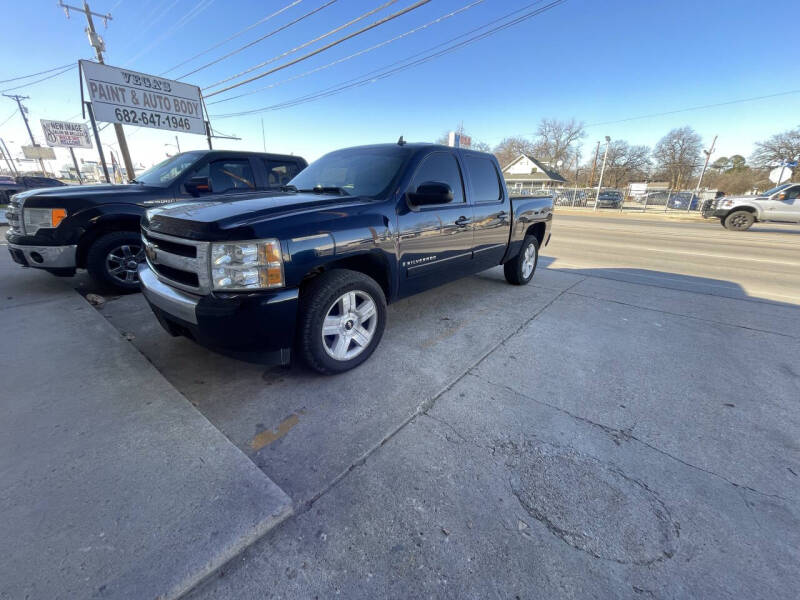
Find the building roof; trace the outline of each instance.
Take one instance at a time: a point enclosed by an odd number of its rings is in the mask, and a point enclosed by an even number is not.
[[[560,174],[532,156],[528,154],[520,154],[517,158],[513,160],[502,169],[504,178],[508,181],[549,181],[561,183],[566,183],[566,179]],[[513,174],[507,172],[511,167],[523,158],[526,158],[534,164],[537,168],[533,173]]]

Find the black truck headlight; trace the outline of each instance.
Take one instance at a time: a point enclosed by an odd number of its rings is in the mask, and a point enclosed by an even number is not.
[[[248,242],[211,243],[211,277],[214,290],[246,290],[278,288],[284,286],[284,275],[280,244],[277,238]]]
[[[33,235],[37,233],[39,229],[52,228],[56,228],[67,216],[66,210],[62,208],[26,208],[23,208],[23,227],[26,234]]]

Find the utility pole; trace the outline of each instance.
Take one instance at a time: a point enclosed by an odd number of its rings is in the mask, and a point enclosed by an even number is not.
[[[8,167],[11,174],[15,174],[15,169],[13,168],[8,156],[7,157],[2,147],[2,145],[0,145],[0,153],[5,161]]]
[[[591,173],[588,185],[591,189],[593,182],[595,173],[599,154],[600,141],[598,141],[597,144]]]
[[[709,149],[703,151],[706,156],[704,165],[699,178],[695,191],[694,195],[698,197],[698,209],[699,207],[699,192],[701,184],[709,163],[710,157],[714,150],[715,144],[718,136],[715,136]],[[690,212],[693,198],[690,197],[688,201],[687,212]]]
[[[179,154],[181,151],[179,143],[178,137],[179,136],[175,135],[176,145]]]
[[[110,13],[104,14],[95,13],[90,10],[87,0],[83,0],[83,8],[79,8],[71,5],[64,4],[63,0],[59,0],[59,6],[65,10],[67,18],[69,18],[69,10],[74,10],[78,12],[82,12],[85,16],[87,21],[87,27],[86,31],[90,44],[95,50],[97,59],[100,64],[105,64],[102,52],[106,49],[103,39],[96,33],[92,17],[96,16],[103,19],[105,25],[107,25],[108,20],[112,20]],[[126,171],[127,179],[131,180],[135,178],[135,174],[126,139],[124,133],[123,126],[119,123],[113,123],[120,151],[125,165]]]
[[[27,119],[27,109],[22,104],[22,100],[28,100],[29,96],[25,96],[6,94],[2,95],[16,101],[18,106],[19,111],[24,121],[32,146],[37,147],[39,146],[35,141]],[[39,158],[40,167],[41,167],[43,175],[47,175],[47,172],[44,166],[43,159]]]
[[[607,155],[609,147],[610,141],[610,136],[605,136],[606,146],[604,154],[600,177],[598,184],[595,203],[593,211],[597,211],[597,205],[602,184],[603,177],[606,164]],[[599,141],[598,143],[598,150],[599,148]]]
[[[0,145],[4,149],[4,153],[8,161],[10,161],[10,165],[15,175],[19,176],[19,173],[14,162],[14,160],[4,140],[0,137]]]

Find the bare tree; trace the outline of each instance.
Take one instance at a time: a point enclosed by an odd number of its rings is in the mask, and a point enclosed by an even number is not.
[[[686,184],[701,164],[702,139],[689,125],[684,127],[673,129],[656,144],[653,154],[658,167],[665,177],[669,178],[670,184],[673,188],[677,189]]]
[[[497,158],[502,168],[507,165],[521,154],[529,154],[533,155],[535,148],[533,142],[525,138],[517,136],[518,137],[509,137],[504,139],[494,148],[493,152]]]
[[[650,149],[643,145],[631,145],[623,140],[616,140],[610,143],[606,160],[605,181],[609,187],[618,187],[626,184],[635,179],[641,179],[645,177],[651,164]]]
[[[759,166],[764,167],[773,166],[781,163],[785,161],[792,161],[800,159],[800,128],[787,131],[772,136],[767,140],[755,143],[756,149],[751,158],[752,162]]]
[[[579,143],[586,135],[584,128],[584,123],[571,119],[567,121],[562,121],[555,119],[544,118],[539,123],[534,144],[534,157],[548,164],[555,169],[560,161],[564,165],[569,165],[573,160]]]

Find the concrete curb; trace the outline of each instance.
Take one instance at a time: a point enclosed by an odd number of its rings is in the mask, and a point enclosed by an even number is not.
[[[0,489],[0,553],[7,558],[0,565],[0,597],[179,599],[294,512],[292,500],[158,372],[153,365],[102,316],[72,289],[33,273],[14,270],[0,284],[9,301],[0,314],[0,324],[11,344],[0,346],[0,361],[5,365],[4,393],[0,404],[4,417],[0,424],[0,467],[5,483]],[[6,257],[0,272],[13,267]]]

